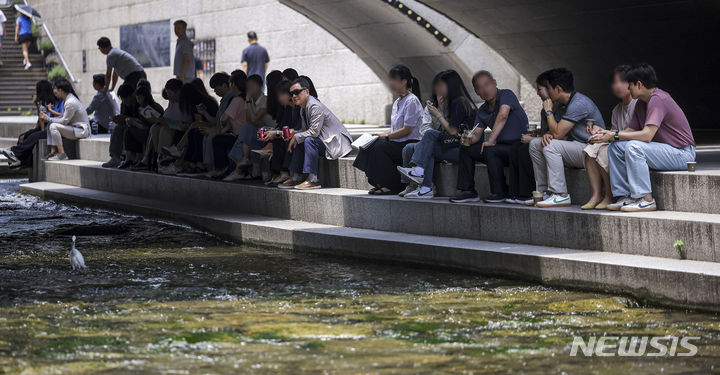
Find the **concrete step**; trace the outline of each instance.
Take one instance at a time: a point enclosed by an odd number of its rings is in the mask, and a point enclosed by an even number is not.
[[[22,133],[35,127],[37,120],[37,116],[2,116],[12,113],[17,113],[17,111],[7,111],[5,107],[0,107],[0,138],[16,138]],[[30,109],[35,109],[34,105],[32,108],[24,106],[22,111],[26,111]]]
[[[218,210],[161,200],[75,187],[69,185],[41,182],[22,185],[20,191],[39,195],[45,198],[135,212],[147,215],[183,221],[229,239],[257,245],[272,245],[294,250],[423,264],[435,266],[459,268],[494,275],[527,279],[548,285],[629,294],[643,301],[678,307],[686,307],[720,311],[720,268],[714,263],[568,249],[473,240],[467,239],[404,234],[386,231],[352,228],[239,213],[228,209]]]
[[[665,211],[638,213],[627,213],[604,211],[583,211],[576,207],[545,209],[515,205],[474,203],[468,204],[453,204],[442,198],[419,201],[406,200],[395,196],[371,197],[365,191],[339,188],[327,188],[313,191],[283,190],[266,187],[260,184],[228,183],[215,181],[102,168],[99,162],[83,160],[72,160],[61,162],[44,162],[45,181],[80,187],[167,201],[181,206],[188,205],[339,226],[426,235],[559,247],[668,258],[679,258],[673,245],[677,239],[684,241],[688,259],[720,263],[720,231],[720,215]]]
[[[652,172],[652,182],[655,197],[660,210],[720,214],[720,195],[716,194],[720,186],[720,162],[708,161],[699,161],[696,172]],[[331,162],[323,163],[323,171],[330,186],[359,190],[367,190],[371,188],[363,172],[353,168],[354,157],[350,156]],[[104,162],[108,160],[109,135],[96,135],[79,142],[79,159]],[[566,175],[569,191],[575,204],[584,204],[592,195],[585,170],[567,168]],[[435,182],[440,196],[449,197],[456,194],[457,166],[439,163],[436,167]],[[482,164],[477,164],[475,178],[476,188],[481,196],[490,195],[486,166]],[[703,153],[702,146],[698,152],[698,160]],[[708,151],[716,152],[715,148],[707,147]]]

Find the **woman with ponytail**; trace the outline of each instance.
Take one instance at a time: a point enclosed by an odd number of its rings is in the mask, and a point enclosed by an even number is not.
[[[423,109],[420,100],[419,81],[413,77],[409,68],[403,65],[397,65],[388,72],[388,85],[393,94],[398,97],[393,104],[391,118],[390,130],[375,135],[379,137],[371,146],[360,151],[354,162],[355,167],[365,172],[369,182],[373,187],[368,193],[372,195],[385,195],[396,194],[403,188],[397,168],[402,164],[402,151],[405,146],[411,143],[417,142],[420,138],[419,130],[422,123]]]
[[[433,171],[436,160],[441,160],[457,164],[459,159],[460,134],[463,128],[470,128],[474,122],[475,106],[458,73],[453,70],[447,70],[441,74],[434,88],[435,94],[432,100],[427,102],[427,111],[441,124],[439,129],[429,129],[424,132],[421,141],[414,145],[414,151],[408,167],[399,166],[398,170],[410,184],[400,195],[410,199],[428,199],[434,197]]]

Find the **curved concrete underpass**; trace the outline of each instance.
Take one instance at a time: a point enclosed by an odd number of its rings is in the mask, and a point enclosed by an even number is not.
[[[687,114],[693,128],[718,130],[720,126],[712,110],[716,100],[715,89],[720,82],[715,71],[720,64],[719,39],[720,1],[677,0],[648,1],[636,0],[588,1],[533,1],[513,2],[486,0],[421,0],[404,2],[419,8],[429,7],[437,12],[434,16],[445,16],[488,45],[522,75],[532,82],[537,74],[546,69],[563,66],[572,70],[576,77],[576,88],[592,97],[607,117],[615,101],[608,88],[609,73],[616,64],[647,61],[656,67],[663,88],[670,92]],[[457,53],[455,39],[446,47],[418,24],[383,0],[280,0],[286,5],[302,13],[329,31],[356,53],[381,77],[392,64],[405,63],[426,83],[437,71],[451,67],[469,76],[471,63]],[[441,32],[448,34],[451,24],[436,24]]]

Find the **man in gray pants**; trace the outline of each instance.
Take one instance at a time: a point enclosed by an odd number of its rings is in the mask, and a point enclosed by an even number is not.
[[[539,207],[562,207],[571,205],[571,199],[567,187],[564,167],[584,168],[583,151],[591,135],[587,130],[587,120],[592,120],[594,126],[604,129],[605,125],[600,112],[595,104],[587,96],[574,91],[573,77],[571,72],[563,68],[549,70],[547,77],[546,87],[550,98],[544,101],[543,105],[548,125],[548,132],[541,138],[532,139],[529,148],[530,155],[533,162],[537,191],[544,192],[544,200],[535,204]],[[557,110],[553,111],[555,105]]]

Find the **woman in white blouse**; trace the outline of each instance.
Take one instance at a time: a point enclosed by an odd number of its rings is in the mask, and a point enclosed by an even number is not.
[[[88,116],[85,107],[77,97],[69,81],[61,79],[54,84],[55,96],[64,101],[64,109],[62,117],[49,117],[43,113],[39,115],[43,120],[48,122],[47,143],[51,150],[46,159],[50,161],[63,160],[68,159],[64,149],[62,139],[63,137],[73,140],[87,138],[91,133]]]

